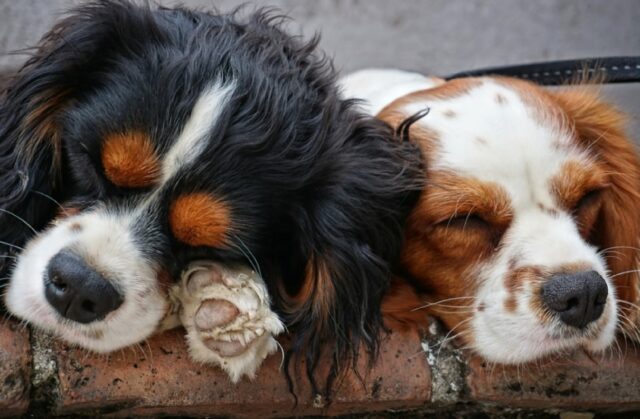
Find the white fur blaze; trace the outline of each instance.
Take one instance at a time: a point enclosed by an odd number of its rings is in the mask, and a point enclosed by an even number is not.
[[[229,268],[210,262],[196,262],[191,265],[182,276],[180,283],[174,286],[170,292],[172,299],[180,306],[179,313],[180,320],[187,332],[187,340],[191,357],[198,362],[217,365],[227,372],[232,381],[236,382],[245,375],[253,379],[256,371],[267,356],[277,350],[276,336],[284,331],[284,325],[270,307],[268,292],[262,278],[247,268]]]

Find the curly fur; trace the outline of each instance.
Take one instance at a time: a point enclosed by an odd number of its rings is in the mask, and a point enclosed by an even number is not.
[[[46,241],[46,226],[58,217],[57,201],[79,213],[104,208],[113,212],[132,212],[147,191],[114,186],[104,175],[100,157],[102,139],[109,133],[142,128],[162,154],[183,127],[199,94],[212,83],[232,83],[236,87],[206,139],[208,143],[194,165],[179,172],[164,188],[155,210],[130,231],[145,260],[175,278],[189,261],[201,259],[248,263],[261,270],[277,312],[295,334],[294,351],[314,360],[326,344],[331,359],[354,360],[361,344],[375,353],[381,324],[380,302],[389,282],[391,263],[399,254],[403,222],[420,186],[421,161],[415,146],[394,140],[387,125],[357,112],[352,101],[340,100],[331,63],[317,52],[317,39],[306,43],[279,28],[281,18],[263,10],[243,19],[237,15],[133,5],[127,1],[101,0],[81,6],[46,35],[33,56],[11,81],[0,103],[0,234],[3,254],[15,253],[33,240],[37,230]],[[225,247],[191,247],[177,241],[166,226],[168,202],[178,191],[213,190],[231,205],[235,228]]]

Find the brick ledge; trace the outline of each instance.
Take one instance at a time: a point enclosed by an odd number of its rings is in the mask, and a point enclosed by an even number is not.
[[[244,380],[234,386],[222,372],[215,368],[197,365],[188,360],[182,330],[174,330],[149,340],[148,344],[106,356],[94,355],[65,345],[37,332],[29,339],[29,331],[10,321],[0,326],[0,417],[55,415],[101,415],[118,417],[168,415],[172,416],[277,417],[324,415],[365,415],[370,417],[418,415],[430,413],[464,416],[481,410],[504,418],[530,414],[568,417],[566,412],[640,412],[640,348],[629,343],[621,342],[622,355],[593,359],[583,353],[577,353],[572,357],[519,368],[488,365],[480,359],[461,352],[446,344],[439,349],[445,335],[435,326],[423,338],[416,333],[393,332],[384,342],[379,363],[361,379],[350,373],[334,390],[332,404],[325,406],[322,399],[314,398],[306,379],[296,379],[297,407],[280,369],[281,355],[269,357],[254,382]]]

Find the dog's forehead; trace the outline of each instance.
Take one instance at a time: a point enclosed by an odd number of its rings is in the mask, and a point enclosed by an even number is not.
[[[535,88],[522,89],[518,84],[511,85],[499,79],[485,78],[469,82],[466,88],[448,96],[444,95],[424,96],[423,100],[407,104],[404,113],[412,114],[428,106],[431,112],[417,123],[420,127],[428,129],[437,145],[427,148],[431,165],[428,170],[449,170],[481,181],[494,183],[500,186],[509,194],[513,204],[529,205],[532,201],[547,206],[555,206],[550,190],[551,179],[558,175],[566,163],[572,161],[582,162],[589,160],[586,152],[579,147],[571,129],[562,118],[559,109],[547,109],[556,105]]]

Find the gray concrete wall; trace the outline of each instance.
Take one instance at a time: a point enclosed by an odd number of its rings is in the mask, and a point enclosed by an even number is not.
[[[335,61],[338,68],[345,71],[371,66],[391,66],[440,75],[477,67],[542,60],[611,55],[640,55],[640,0],[304,0],[266,0],[244,1],[222,0],[159,0],[164,6],[180,3],[190,6],[210,8],[214,5],[225,11],[243,3],[277,7],[294,18],[289,28],[308,37],[317,31],[322,34],[321,46]],[[34,44],[62,12],[79,0],[0,0],[0,54]],[[606,87],[605,94],[631,114],[633,136],[640,140],[640,84]],[[0,68],[18,65],[25,57],[1,54]]]

